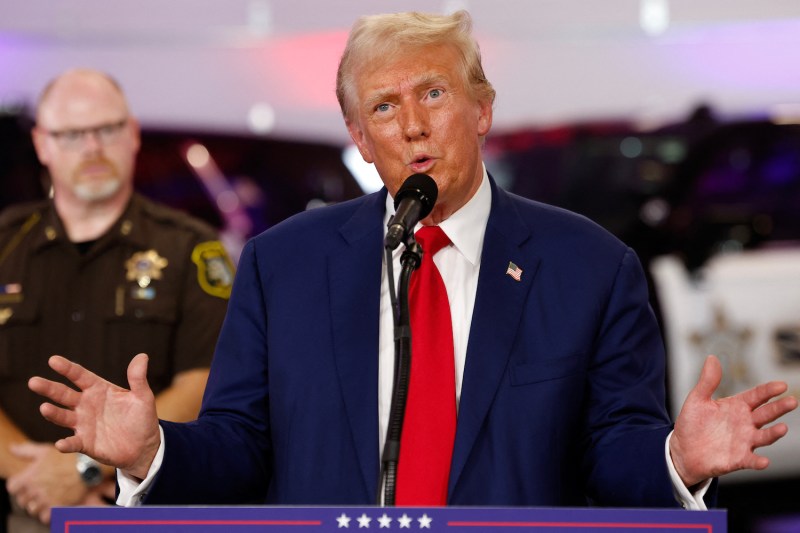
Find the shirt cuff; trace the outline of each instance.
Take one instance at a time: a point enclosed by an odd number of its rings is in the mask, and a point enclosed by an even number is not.
[[[712,482],[712,479],[708,479],[695,486],[694,492],[690,492],[681,479],[677,471],[671,458],[669,446],[670,440],[674,432],[673,430],[668,436],[665,442],[665,457],[673,487],[673,492],[677,501],[681,504],[684,509],[691,510],[708,510],[703,498]]]
[[[152,463],[145,479],[141,481],[137,478],[124,474],[121,470],[117,469],[117,481],[119,488],[119,494],[116,501],[117,505],[125,507],[136,507],[141,505],[153,480],[160,469],[163,461],[165,446],[165,440],[163,430],[159,424],[160,440],[160,444],[156,455]]]

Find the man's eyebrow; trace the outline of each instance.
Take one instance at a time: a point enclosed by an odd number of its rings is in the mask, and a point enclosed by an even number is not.
[[[381,103],[391,99],[397,94],[397,90],[393,87],[388,87],[383,89],[378,89],[371,95],[364,100],[365,107],[369,109]],[[434,73],[427,73],[419,77],[413,84],[414,90],[435,85],[448,83],[448,78],[442,74]]]
[[[365,108],[370,109],[377,105],[390,99],[393,95],[397,94],[395,90],[391,88],[384,89],[380,89],[376,91],[371,95],[364,100],[364,104]]]
[[[421,77],[414,86],[417,88],[433,85],[442,84],[446,84],[448,80],[446,76],[436,73],[430,73]]]

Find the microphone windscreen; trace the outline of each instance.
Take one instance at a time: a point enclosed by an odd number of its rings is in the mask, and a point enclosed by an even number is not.
[[[401,186],[394,198],[394,205],[396,210],[401,201],[408,196],[416,197],[421,202],[421,209],[419,219],[424,219],[432,211],[438,196],[438,188],[435,182],[429,175],[421,173],[417,173],[408,177]]]

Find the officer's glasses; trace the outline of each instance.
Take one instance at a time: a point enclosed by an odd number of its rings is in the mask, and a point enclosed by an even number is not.
[[[71,150],[79,150],[86,146],[86,143],[90,135],[94,137],[100,145],[105,146],[113,144],[119,140],[122,132],[127,123],[128,119],[127,117],[117,122],[109,123],[89,128],[77,129],[70,129],[57,131],[51,130],[45,130],[47,134],[53,138],[59,145],[62,149]]]

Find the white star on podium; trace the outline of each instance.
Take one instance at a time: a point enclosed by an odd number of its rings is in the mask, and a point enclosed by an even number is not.
[[[392,518],[388,516],[385,512],[381,517],[377,518],[380,525],[380,528],[390,528],[390,525],[392,521]]]
[[[359,517],[358,516],[357,520],[359,524],[359,528],[368,528],[370,527],[370,523],[372,519],[369,517],[364,513]]]
[[[431,527],[432,518],[428,517],[427,514],[423,514],[418,520],[420,529],[425,528],[426,528],[430,529]]]
[[[351,520],[352,519],[345,514],[343,512],[342,515],[336,518],[338,525],[339,528],[349,528],[349,524]]]
[[[412,518],[408,516],[408,515],[404,513],[398,520],[399,524],[400,524],[399,528],[408,528],[412,527],[410,525],[412,521]]]

